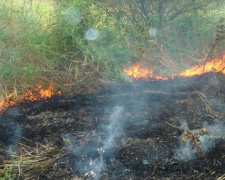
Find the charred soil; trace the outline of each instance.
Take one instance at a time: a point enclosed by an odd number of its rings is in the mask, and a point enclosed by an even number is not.
[[[209,73],[201,76],[190,78],[180,78],[164,81],[136,81],[131,84],[127,84],[109,87],[109,90],[97,94],[81,95],[75,95],[70,97],[56,96],[49,99],[23,103],[9,108],[0,118],[0,165],[1,169],[12,166],[17,179],[126,179],[214,179],[225,174],[225,133],[218,134],[216,123],[222,128],[225,114],[225,76],[219,73]],[[186,151],[182,151],[190,141],[182,142],[182,128],[187,128],[194,132],[205,127],[208,132],[204,136],[208,136],[207,140],[201,143],[201,147],[208,161],[209,168],[205,159],[197,152],[193,153],[191,148]],[[203,145],[208,143],[212,144],[206,150]],[[5,176],[1,172],[0,177]]]

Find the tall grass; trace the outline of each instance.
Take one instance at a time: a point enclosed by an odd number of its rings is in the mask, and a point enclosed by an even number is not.
[[[1,49],[0,54],[0,94],[5,94],[16,91],[18,95],[23,93],[26,88],[34,86],[39,83],[46,87],[51,81],[57,87],[68,93],[94,92],[100,85],[120,79],[125,80],[128,78],[122,72],[123,65],[130,65],[138,61],[144,61],[149,65],[154,66],[156,73],[167,75],[177,70],[186,68],[196,63],[200,63],[199,59],[206,54],[206,49],[213,40],[215,27],[220,18],[224,16],[225,12],[221,11],[213,12],[209,12],[195,16],[186,14],[163,31],[157,29],[157,33],[156,37],[149,37],[149,28],[147,24],[143,24],[143,31],[137,31],[137,27],[133,26],[131,22],[122,22],[126,24],[121,24],[120,19],[125,20],[117,14],[112,15],[103,8],[99,2],[73,0],[63,1],[27,0],[15,0],[13,1],[1,0],[0,5],[0,45]],[[99,37],[94,40],[87,40],[84,33],[90,28],[98,29]]]
[[[216,27],[221,18],[225,16],[224,7],[224,2],[220,1],[213,2],[211,1],[189,1],[185,0],[177,1],[142,1],[128,0],[111,2],[113,1],[105,0],[108,2],[108,6],[104,6],[105,10],[116,16],[117,20],[117,29],[120,29],[120,38],[126,42],[132,52],[136,52],[136,56],[132,58],[135,61],[140,61],[144,62],[146,66],[154,67],[156,73],[165,75],[169,75],[172,73],[177,73],[195,64],[201,64],[205,63],[202,61],[211,47],[210,45],[214,42]],[[150,32],[155,29],[155,35],[151,35]],[[158,7],[162,7],[161,11]]]
[[[117,46],[116,42],[114,43],[110,42],[108,38],[115,38],[109,33],[114,31],[104,28],[104,18],[101,18],[102,14],[96,10],[96,7],[85,2],[76,1],[56,2],[58,1],[20,0],[16,0],[12,3],[6,0],[0,2],[1,13],[0,11],[0,36],[1,52],[0,56],[1,60],[0,65],[1,74],[0,79],[0,83],[3,90],[12,91],[16,89],[19,94],[23,92],[26,88],[40,83],[47,86],[50,81],[63,90],[70,92],[92,92],[96,90],[100,84],[104,83],[110,79],[126,78],[117,62],[126,57],[128,61],[126,48],[121,48],[122,45]],[[88,41],[85,37],[85,31],[92,27],[97,28],[102,37],[94,41]],[[75,15],[79,16],[77,21],[73,22],[74,14],[75,10]],[[66,88],[63,86],[66,84]]]

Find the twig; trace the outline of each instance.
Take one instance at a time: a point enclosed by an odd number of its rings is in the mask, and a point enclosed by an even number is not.
[[[192,147],[192,149],[196,149],[203,158],[204,158],[207,165],[208,169],[210,173],[210,175],[212,174],[208,161],[208,160],[205,154],[201,149],[200,147],[201,143],[199,139],[199,133],[196,131],[192,132],[191,130],[183,129],[183,133],[185,137],[189,140],[189,142]]]
[[[167,122],[162,120],[163,122],[171,126],[172,127],[176,128],[177,129],[182,130],[177,126],[173,125]]]

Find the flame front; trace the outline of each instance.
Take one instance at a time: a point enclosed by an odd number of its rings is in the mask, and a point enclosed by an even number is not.
[[[160,79],[165,80],[169,79],[167,77],[159,76],[155,76],[153,73],[153,69],[144,68],[140,67],[143,65],[140,62],[136,64],[131,66],[128,68],[123,69],[124,72],[129,76],[134,79],[155,79],[159,80]]]
[[[214,59],[208,62],[205,65],[201,66],[197,65],[192,67],[188,69],[183,72],[176,74],[174,74],[170,77],[160,76],[154,75],[154,73],[153,69],[145,68],[143,68],[141,63],[140,62],[122,70],[129,76],[134,79],[156,80],[168,80],[169,78],[173,79],[175,77],[190,77],[200,75],[209,72],[220,72],[224,74],[225,74],[225,55],[220,59]],[[47,89],[43,89],[41,85],[37,85],[36,88],[28,90],[27,91],[19,100],[15,98],[17,96],[13,93],[11,93],[4,99],[6,100],[0,100],[0,112],[6,109],[7,107],[15,105],[17,103],[19,103],[27,101],[36,101],[42,99],[46,99],[51,97],[54,95],[61,95],[61,91],[55,92],[52,84],[50,84],[50,85]]]
[[[6,108],[10,106],[12,106],[16,104],[16,102],[14,99],[13,101],[14,93],[10,93],[6,98],[6,100],[1,100],[0,103],[0,112],[4,110]]]
[[[43,89],[41,85],[39,83],[34,89],[30,89],[26,91],[23,95],[21,99],[15,99],[16,95],[14,93],[10,93],[5,99],[0,101],[0,112],[4,111],[5,109],[18,103],[21,103],[27,101],[36,101],[42,99],[46,99],[52,97],[54,95],[61,95],[61,93],[60,91],[56,92],[53,87],[52,82],[47,89]]]
[[[179,74],[175,74],[171,76],[174,77],[178,76],[185,77],[190,77],[199,75],[209,72],[220,72],[224,74],[225,74],[225,55],[223,55],[222,59],[214,59],[208,62],[204,65],[202,66],[198,66],[198,65],[191,67],[193,68],[188,69],[183,72]]]
[[[36,101],[40,99],[45,99],[49,98],[53,95],[56,94],[54,91],[52,83],[51,83],[49,87],[47,88],[49,89],[43,89],[41,85],[39,84],[37,85],[35,89],[26,90],[28,91],[23,95],[23,99],[25,100]],[[62,92],[57,92],[58,95],[62,94],[60,93]]]
[[[222,55],[224,56],[220,59],[214,59],[208,62],[204,65],[202,66],[196,65],[188,69],[183,72],[176,74],[172,74],[171,77],[155,76],[153,70],[154,69],[142,68],[140,62],[127,68],[123,69],[124,73],[126,74],[133,79],[137,79],[156,80],[168,80],[169,78],[173,79],[175,77],[190,77],[200,75],[209,72],[220,72],[224,74],[225,74],[225,55]]]

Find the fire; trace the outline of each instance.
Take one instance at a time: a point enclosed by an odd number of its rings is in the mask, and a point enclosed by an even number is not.
[[[59,95],[62,93],[59,91],[56,93],[55,92],[52,84],[52,82],[49,87],[47,88],[49,89],[43,89],[41,85],[39,84],[35,87],[37,88],[27,90],[27,91],[23,96],[23,98],[24,100],[35,101],[42,99],[46,99],[51,97],[52,96],[56,94]]]
[[[52,83],[50,83],[49,87],[47,89],[43,89],[41,85],[39,84],[33,89],[29,89],[22,95],[21,99],[15,99],[16,95],[14,93],[10,93],[5,99],[0,101],[0,112],[4,111],[5,109],[18,103],[21,103],[27,101],[36,101],[42,99],[46,99],[52,97],[54,95],[61,95],[61,93],[60,91],[56,92],[53,87]]]
[[[14,94],[15,93],[10,93],[6,98],[6,100],[1,100],[0,103],[0,112],[6,108],[10,106],[12,106],[17,103],[13,100]]]
[[[153,73],[153,69],[150,69],[141,67],[142,64],[140,62],[136,64],[131,66],[131,67],[123,69],[124,72],[129,76],[134,79],[154,79],[158,80],[163,79],[161,80],[165,80],[169,79],[167,77],[159,76],[155,76]]]
[[[176,74],[171,77],[175,77],[177,76],[186,77],[190,77],[199,75],[209,72],[220,72],[224,74],[225,74],[225,55],[223,55],[222,59],[214,59],[208,62],[204,65],[202,66],[198,66],[198,65],[191,67],[193,68],[188,69],[185,71],[179,74]]]
[[[142,64],[140,62],[122,70],[129,76],[134,79],[159,80],[168,80],[169,78],[173,79],[175,77],[190,77],[200,75],[209,72],[220,72],[224,74],[225,74],[225,55],[222,55],[224,56],[220,59],[214,59],[206,63],[206,64],[202,66],[196,65],[178,74],[174,74],[170,77],[156,76],[154,74],[153,69],[150,69],[141,67]]]

